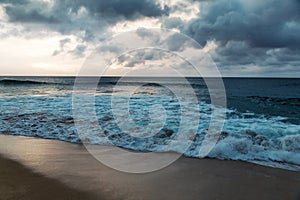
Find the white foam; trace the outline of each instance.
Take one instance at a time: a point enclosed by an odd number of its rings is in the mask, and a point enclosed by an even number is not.
[[[300,170],[300,125],[285,123],[285,117],[268,117],[251,113],[240,113],[235,110],[227,110],[228,116],[224,128],[226,134],[222,134],[220,140],[209,154],[209,157],[221,159],[241,160],[269,166],[293,170]],[[24,97],[0,99],[1,106],[0,125],[0,131],[5,134],[31,136],[52,139],[56,139],[69,142],[80,142],[76,128],[73,123],[71,102],[71,94],[41,97],[24,96]],[[124,135],[114,122],[107,116],[111,116],[109,108],[110,100],[110,96],[96,96],[96,110],[102,129],[101,133],[95,133],[91,123],[85,135],[80,138],[85,142],[93,144],[114,144],[126,148],[141,151],[176,151],[190,157],[198,157],[201,146],[205,133],[210,121],[212,105],[200,101],[200,122],[196,138],[193,137],[193,131],[188,122],[182,128],[189,134],[185,137],[178,137],[169,145],[173,137],[158,137],[133,139],[127,135]],[[165,127],[176,132],[178,128],[180,119],[180,107],[173,97],[145,96],[135,96],[133,106],[132,119],[148,119],[147,110],[154,105],[160,104],[165,106],[166,112],[168,118],[166,122]],[[140,134],[146,134],[147,129],[127,127],[131,131],[145,131]],[[151,113],[151,117],[159,120],[161,113],[156,111]],[[184,115],[193,116],[196,109],[191,109]],[[161,125],[161,123],[152,123],[149,127],[154,129]],[[186,150],[187,143],[190,147]],[[90,113],[84,113],[88,116]]]

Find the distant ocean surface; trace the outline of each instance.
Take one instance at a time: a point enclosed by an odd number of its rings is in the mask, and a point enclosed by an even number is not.
[[[227,96],[227,116],[222,133],[216,145],[207,157],[225,160],[240,160],[274,167],[300,171],[300,79],[270,78],[223,78]],[[143,151],[178,151],[188,157],[197,157],[200,148],[209,124],[211,111],[210,97],[205,82],[199,78],[187,78],[198,98],[201,118],[196,136],[188,141],[178,141],[183,143],[189,142],[190,146],[184,153],[175,147],[171,148],[166,146],[178,129],[180,122],[180,107],[177,97],[165,87],[151,83],[155,82],[154,78],[126,78],[117,90],[113,89],[120,78],[114,77],[106,77],[101,79],[95,94],[95,108],[99,122],[103,132],[99,133],[100,137],[89,137],[86,142],[93,144],[106,144],[108,139],[115,145],[132,150]],[[74,122],[72,106],[72,96],[75,77],[0,77],[0,134],[18,135],[60,140],[75,143],[81,143],[83,138],[79,138]],[[111,97],[116,95],[121,97],[141,83],[144,85],[133,93],[129,106],[131,118],[141,127],[151,124],[150,116],[148,110],[151,106],[159,104],[165,108],[167,116],[164,128],[159,131],[156,136],[149,138],[133,138],[123,133],[114,120],[111,108]],[[183,96],[188,97],[189,93],[185,94],[185,85],[175,78],[160,78],[164,82],[179,88]],[[189,113],[193,116],[193,109]],[[160,113],[154,113],[154,117]]]

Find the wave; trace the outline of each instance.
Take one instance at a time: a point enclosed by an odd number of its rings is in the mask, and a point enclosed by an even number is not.
[[[25,80],[6,79],[2,79],[4,80],[0,80],[0,84],[3,85],[32,85],[47,84],[54,84],[52,83],[43,82],[39,81]]]
[[[140,138],[132,137],[118,129],[115,121],[110,110],[110,106],[111,98],[107,96],[96,96],[96,110],[99,121],[98,125],[102,128],[101,132],[95,132],[87,130],[86,134],[79,137],[72,114],[71,96],[53,98],[47,97],[23,97],[8,99],[0,99],[0,134],[20,135],[25,136],[49,139],[55,139],[73,143],[106,144],[112,144],[124,148],[139,151],[161,152],[170,151],[181,153],[188,157],[199,157],[199,151],[206,134],[206,128],[209,126],[211,105],[203,102],[199,104],[200,110],[204,112],[201,117],[201,123],[195,137],[185,138],[184,139],[175,137],[179,125],[176,116],[180,117],[177,107],[177,102],[171,97],[143,97],[134,97],[132,106],[138,108],[137,112],[132,112],[132,118],[138,120],[148,117],[143,115],[144,109],[147,110],[146,104],[151,100],[151,105],[162,102],[166,109],[173,117],[167,120],[164,127],[152,137],[146,138]],[[228,117],[218,142],[209,154],[208,157],[226,160],[240,160],[280,168],[300,171],[300,125],[286,123],[285,117],[267,117],[251,113],[241,113],[235,110],[227,110]],[[157,129],[156,124],[148,129],[140,128],[145,132]],[[159,117],[160,112],[155,112],[152,117]],[[19,111],[16,115],[16,108],[22,108],[23,113]],[[133,129],[128,129],[129,132],[138,131],[135,126]],[[183,149],[187,143],[189,144],[189,149]],[[189,130],[191,127],[181,127],[185,130]],[[175,145],[169,146],[170,141],[173,141]],[[32,102],[25,104],[22,102]],[[82,104],[82,109],[86,106]],[[87,125],[84,122],[82,126]],[[194,113],[186,113],[191,115]]]
[[[271,102],[275,103],[286,104],[288,103],[292,105],[296,105],[299,106],[300,104],[300,98],[296,98],[286,97],[287,98],[279,97],[274,97],[258,96],[247,96],[247,98],[255,100],[261,102]]]
[[[62,120],[56,120],[56,126],[46,128],[39,124],[31,124],[29,130],[30,131],[12,131],[7,129],[0,131],[0,134],[16,135],[21,136],[34,137],[59,140],[67,142],[80,144],[105,145],[111,145],[130,150],[144,152],[173,152],[182,153],[185,157],[199,158],[199,152],[201,148],[201,144],[206,133],[205,132],[199,133],[193,138],[187,141],[179,140],[174,142],[173,131],[170,129],[166,129],[162,130],[155,136],[151,138],[135,138],[123,133],[114,133],[104,130],[96,136],[90,135],[79,137],[75,128],[71,127],[74,122],[73,118],[69,117]],[[235,160],[249,162],[271,167],[285,169],[295,171],[300,171],[300,153],[299,149],[300,143],[300,134],[285,136],[278,139],[269,139],[261,135],[258,135],[254,137],[242,135],[243,131],[241,131],[239,137],[231,136],[233,133],[222,133],[219,140],[207,157],[223,160]],[[173,144],[171,148],[168,145],[172,139]],[[185,149],[187,143],[189,144],[189,148]],[[47,120],[40,122],[44,124]],[[104,120],[109,120],[108,118]]]
[[[230,136],[226,138],[219,141],[211,152],[210,151],[209,157],[214,158],[225,160],[238,160],[260,164],[268,166],[292,170],[300,171],[300,134],[285,136],[275,139],[270,139],[258,134],[254,137],[249,136],[247,137],[241,137],[239,138]]]
[[[92,77],[77,77],[78,79],[77,81],[83,85],[94,85],[94,81],[98,81],[98,87],[99,86],[113,86],[117,85],[124,86],[133,86],[138,85],[146,87],[154,87],[152,88],[160,87],[164,87],[164,85],[183,85],[187,83],[181,82],[176,79],[157,79],[157,78],[142,80],[144,79],[129,78],[123,79],[125,80],[120,80],[120,78],[116,78],[102,77],[98,80],[98,78]],[[25,78],[21,77],[19,80],[16,76],[11,78],[5,78],[0,79],[0,85],[8,86],[12,86],[17,85],[15,86],[26,85],[69,85],[73,86],[76,81],[76,77],[62,78],[51,77]],[[202,81],[196,82],[198,81],[190,81],[190,85],[195,88],[206,88],[206,84]]]

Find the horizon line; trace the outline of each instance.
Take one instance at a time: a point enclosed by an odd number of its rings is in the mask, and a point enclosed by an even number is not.
[[[178,76],[126,76],[128,78],[262,78],[266,79],[270,78],[286,79],[290,78],[299,79],[300,77],[285,77],[273,76],[275,77],[267,76],[222,76],[218,77],[210,76],[205,77],[197,76],[182,76],[184,77]],[[48,77],[67,78],[74,78],[78,77],[85,78],[94,78],[98,77],[109,78],[121,78],[125,76],[103,76],[88,75],[84,76],[70,75],[0,75],[1,78],[10,77],[37,77],[35,78],[41,77],[39,78]]]

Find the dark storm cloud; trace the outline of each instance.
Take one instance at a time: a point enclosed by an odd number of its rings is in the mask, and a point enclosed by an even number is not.
[[[156,0],[54,0],[50,3],[41,1],[17,0],[0,0],[0,4],[2,4],[7,15],[9,23],[14,23],[21,24],[24,28],[24,32],[34,35],[35,31],[39,32],[52,31],[67,35],[72,34],[77,36],[82,41],[100,41],[101,39],[99,35],[104,34],[106,28],[122,21],[131,20],[135,20],[146,17],[159,17],[164,15],[168,15],[168,6],[161,6]],[[80,45],[70,53],[72,53],[77,56],[83,55],[85,49],[84,45]],[[62,48],[53,52],[53,55],[57,55],[63,52]],[[21,32],[13,34],[17,35],[25,35]]]
[[[290,0],[286,1],[278,0],[267,0],[263,1],[255,0],[251,1],[243,0],[221,0],[217,1],[208,1],[202,4],[200,13],[198,18],[190,21],[185,27],[184,32],[198,41],[202,46],[206,45],[207,41],[212,40],[216,41],[220,45],[216,51],[217,55],[214,57],[223,65],[231,65],[235,64],[242,65],[250,64],[265,65],[280,65],[288,63],[292,65],[298,65],[300,63],[294,61],[300,59],[298,55],[300,48],[300,0]]]
[[[54,16],[48,16],[45,14],[39,11],[34,9],[30,10],[25,10],[24,11],[23,6],[9,6],[7,7],[6,8],[6,12],[11,22],[19,22],[38,23],[57,23],[60,21]]]
[[[25,0],[0,0],[0,3],[4,3],[17,4],[25,4],[29,1]]]
[[[279,0],[254,1],[226,0],[214,1],[216,2],[208,3],[202,7],[202,11],[199,18],[190,22],[186,31],[203,45],[205,44],[207,40],[212,38],[225,44],[230,40],[241,41],[246,41],[254,47],[262,47],[279,48],[288,46],[291,47],[299,48],[300,40],[298,34],[300,30],[299,22],[300,18],[300,1],[296,0],[283,1]]]
[[[54,0],[53,6],[47,8],[47,4],[42,2],[32,1],[27,1],[21,2],[21,0],[9,1],[5,0],[1,0],[0,3],[10,3],[5,8],[6,12],[9,17],[10,21],[15,22],[56,23],[64,23],[72,21],[72,17],[78,13],[80,9],[85,8],[89,13],[90,17],[99,20],[104,20],[108,23],[114,23],[122,19],[136,19],[143,16],[148,17],[155,17],[164,15],[168,14],[168,7],[161,8],[159,4],[152,0],[82,0]]]
[[[125,18],[134,18],[136,14],[140,14],[143,16],[151,17],[155,17],[160,16],[164,14],[167,14],[168,9],[166,8],[162,9],[155,1],[151,0],[109,0],[111,1],[104,0],[96,1],[92,0],[88,0],[86,1],[82,1],[84,6],[92,13],[108,16],[115,17],[113,16],[120,15],[125,16]]]

